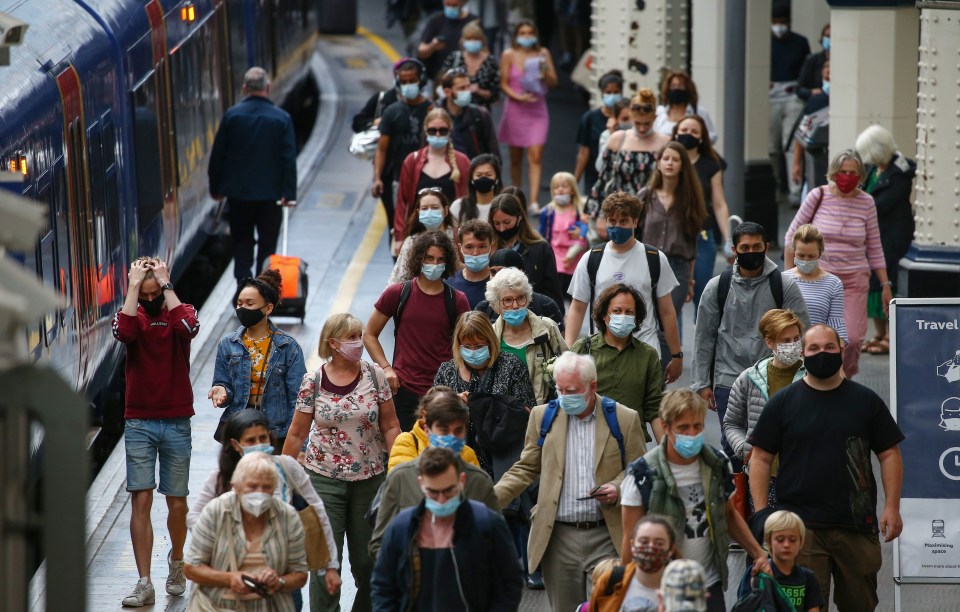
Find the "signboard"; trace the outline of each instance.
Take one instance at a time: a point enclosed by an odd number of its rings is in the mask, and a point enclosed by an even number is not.
[[[894,550],[894,576],[899,582],[960,582],[960,299],[896,299],[891,307],[891,402],[894,416],[906,437],[901,446],[904,468],[901,510],[904,527]]]

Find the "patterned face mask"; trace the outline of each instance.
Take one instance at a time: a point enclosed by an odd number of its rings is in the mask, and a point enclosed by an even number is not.
[[[647,545],[633,546],[631,551],[634,561],[639,569],[645,573],[656,573],[662,570],[670,559],[672,552],[668,549],[661,549],[648,544]]]

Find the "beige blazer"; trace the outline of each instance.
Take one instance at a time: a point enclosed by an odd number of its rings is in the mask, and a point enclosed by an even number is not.
[[[539,476],[540,480],[537,506],[532,511],[532,523],[528,546],[529,569],[532,573],[540,563],[550,540],[558,507],[564,473],[567,429],[569,416],[560,410],[541,449],[537,444],[540,428],[546,405],[541,405],[534,408],[529,417],[524,449],[518,461],[506,472],[494,487],[502,508],[506,506]],[[603,414],[597,414],[594,464],[596,484],[614,483],[618,488],[625,474],[617,442],[612,436]],[[625,458],[628,464],[645,453],[645,443],[638,412],[617,403],[617,419],[624,438]],[[612,505],[600,505],[612,542],[619,552],[622,536],[621,510],[619,503]],[[600,396],[596,395],[595,405],[600,408]]]

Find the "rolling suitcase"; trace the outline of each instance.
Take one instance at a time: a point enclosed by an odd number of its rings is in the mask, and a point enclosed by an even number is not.
[[[269,257],[266,264],[267,268],[278,270],[282,276],[281,299],[280,303],[274,310],[272,316],[283,316],[300,318],[302,324],[305,317],[306,303],[308,295],[308,281],[307,264],[301,258],[287,255],[288,235],[290,206],[282,206],[282,212],[281,245],[280,254],[274,254]]]

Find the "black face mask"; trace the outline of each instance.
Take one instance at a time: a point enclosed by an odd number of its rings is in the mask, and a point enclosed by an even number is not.
[[[480,177],[471,181],[471,186],[479,193],[485,194],[491,192],[495,187],[498,181],[496,179],[488,177]]]
[[[503,240],[508,241],[514,238],[518,234],[519,230],[519,224],[511,228],[503,230],[495,230],[498,236]]]
[[[702,142],[702,140],[696,137],[691,134],[686,133],[684,134],[677,134],[676,141],[680,143],[684,148],[688,150],[692,150],[698,148]]]
[[[689,100],[689,93],[687,90],[675,89],[669,89],[667,92],[667,99],[669,103],[674,104],[686,104]]]
[[[828,379],[832,377],[839,371],[842,366],[842,352],[834,353],[822,351],[813,355],[804,357],[804,365],[808,373],[812,376],[819,379]]]
[[[143,308],[146,313],[151,317],[156,317],[160,315],[165,299],[162,294],[153,300],[138,299],[138,302]]]
[[[737,262],[740,268],[747,271],[754,271],[760,269],[764,264],[766,256],[766,249],[762,252],[741,253],[737,255]]]
[[[249,309],[241,307],[236,307],[236,314],[240,322],[245,328],[249,328],[255,325],[265,318],[265,314],[259,309]]]

